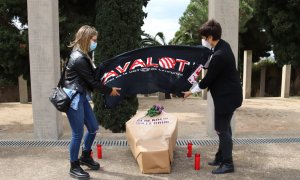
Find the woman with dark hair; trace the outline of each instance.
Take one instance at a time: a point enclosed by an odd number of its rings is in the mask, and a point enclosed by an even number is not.
[[[198,92],[202,89],[208,88],[212,96],[215,109],[214,117],[215,125],[215,129],[219,138],[219,147],[214,160],[208,164],[212,166],[220,166],[211,172],[214,174],[221,174],[234,172],[234,167],[232,155],[232,148],[233,148],[231,127],[230,123],[235,110],[241,106],[243,98],[242,97],[242,89],[239,74],[236,67],[235,57],[229,44],[221,38],[222,30],[220,24],[214,20],[210,20],[203,24],[199,30],[200,36],[204,42],[203,44],[209,45],[213,51],[208,68],[207,75],[200,81],[198,85],[194,86],[190,91],[184,92],[184,98],[186,98],[192,94]]]

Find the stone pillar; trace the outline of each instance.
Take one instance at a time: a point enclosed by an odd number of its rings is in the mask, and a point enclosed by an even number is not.
[[[202,99],[205,100],[207,100],[207,89],[205,89],[201,91],[202,95]],[[204,68],[201,72],[202,79],[204,77],[207,71],[208,70],[204,70]]]
[[[20,103],[28,103],[28,92],[27,85],[27,81],[23,79],[23,75],[19,76],[18,79],[19,91]]]
[[[237,64],[238,52],[238,41],[239,19],[239,0],[209,0],[209,19],[214,19],[220,23],[222,28],[222,39],[226,40],[231,46],[232,49],[235,56],[236,62],[236,66]],[[208,114],[207,125],[208,129],[207,130],[207,134],[211,136],[216,137],[216,134],[214,128],[214,109],[213,105],[212,100],[209,96],[211,97],[209,91],[207,96],[208,98]],[[232,132],[234,133],[235,125],[234,117],[233,116],[231,123],[232,128]]]
[[[220,23],[222,28],[222,39],[226,40],[230,45],[235,56],[237,63],[238,53],[238,42],[239,22],[239,0],[209,0],[209,19],[214,19]]]
[[[165,93],[159,92],[158,95],[158,100],[165,100]]]
[[[251,50],[248,50],[244,51],[244,57],[243,74],[243,97],[244,99],[252,97],[251,96],[251,83],[252,65],[252,52]]]
[[[49,97],[53,87],[57,86],[60,76],[60,68],[59,45],[59,33],[58,0],[27,0],[28,16],[29,38],[30,69],[31,77],[32,105],[33,112],[34,132],[37,139],[59,139],[63,133],[63,128],[61,114],[53,107],[48,98]]]
[[[291,65],[284,65],[282,69],[282,76],[281,91],[281,96],[282,98],[286,98],[289,97],[290,85],[291,68]]]
[[[208,92],[207,95],[207,113],[208,117],[206,122],[207,134],[209,137],[216,138],[217,136],[217,135],[215,131],[214,124],[215,124],[214,121],[214,105],[212,97],[210,92]]]
[[[265,95],[265,86],[266,72],[266,67],[262,67],[260,73],[260,92],[259,96],[262,97],[266,96]]]

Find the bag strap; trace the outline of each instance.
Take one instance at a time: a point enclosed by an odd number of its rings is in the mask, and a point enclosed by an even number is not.
[[[91,65],[92,65],[94,71],[96,68],[96,67],[93,61],[89,55],[87,54],[86,56],[89,60]]]
[[[213,56],[213,53],[208,59],[208,60],[203,67],[206,69],[208,68]]]
[[[71,103],[73,100],[79,92],[77,90],[76,93],[73,95],[72,96],[70,100]]]
[[[65,66],[60,79],[57,85],[59,87],[63,87],[63,85],[65,78],[65,73],[69,60],[68,58],[66,65],[65,63]]]

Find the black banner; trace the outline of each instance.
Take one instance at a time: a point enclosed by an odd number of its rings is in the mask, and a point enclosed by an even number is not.
[[[113,97],[105,95],[106,106],[109,108],[116,106],[125,96],[130,96],[138,94],[148,94],[156,92],[171,93],[175,94],[179,96],[181,92],[189,89],[195,81],[205,63],[206,63],[211,52],[209,49],[202,46],[157,46],[153,47],[143,48],[121,54],[104,62],[99,65],[98,77],[101,78],[102,83],[110,87],[117,87],[122,88],[120,97]]]

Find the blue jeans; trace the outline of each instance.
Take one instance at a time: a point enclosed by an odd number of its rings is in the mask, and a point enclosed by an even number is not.
[[[84,94],[80,94],[80,99],[78,105],[78,110],[75,110],[71,108],[68,109],[67,116],[72,130],[72,134],[71,141],[69,148],[70,152],[70,161],[72,162],[77,161],[84,130],[84,125],[86,126],[87,130],[86,134],[84,138],[84,143],[83,150],[91,150],[91,147],[95,138],[98,128],[99,130],[98,123],[90,105],[86,97],[86,96],[85,92]]]

